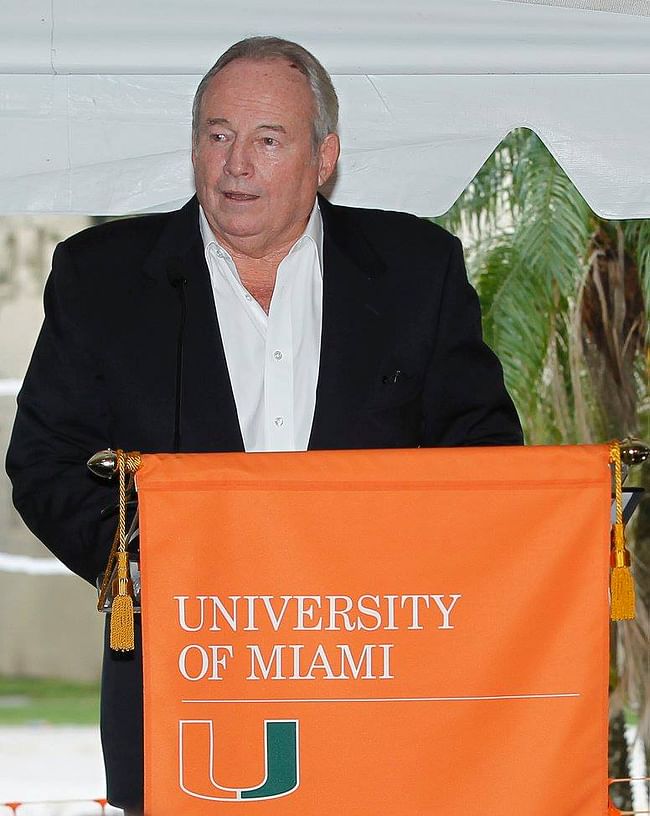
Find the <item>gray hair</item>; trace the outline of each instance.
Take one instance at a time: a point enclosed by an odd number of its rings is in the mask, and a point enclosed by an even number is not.
[[[283,59],[288,61],[306,77],[314,98],[315,113],[312,125],[312,139],[315,152],[328,134],[336,131],[338,120],[338,99],[329,74],[318,60],[308,51],[297,43],[271,36],[257,36],[244,39],[236,43],[226,50],[199,83],[194,98],[192,108],[192,142],[196,144],[198,137],[201,104],[207,86],[212,78],[228,64],[237,59],[265,60],[274,59]]]

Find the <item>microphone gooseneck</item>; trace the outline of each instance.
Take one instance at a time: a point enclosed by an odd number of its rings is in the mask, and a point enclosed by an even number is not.
[[[169,265],[167,275],[170,285],[179,293],[180,315],[177,339],[176,384],[173,452],[177,454],[180,450],[180,432],[182,412],[183,372],[183,352],[184,332],[186,320],[187,306],[185,291],[187,280],[182,271],[179,259],[173,259]]]

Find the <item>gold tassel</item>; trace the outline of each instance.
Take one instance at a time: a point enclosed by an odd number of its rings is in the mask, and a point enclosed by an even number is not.
[[[622,472],[620,446],[619,442],[612,442],[610,449],[610,460],[614,465],[615,500],[616,516],[615,523],[612,528],[611,552],[610,561],[611,566],[610,577],[610,599],[611,603],[610,614],[611,620],[629,620],[635,618],[635,591],[633,579],[630,568],[630,555],[626,547],[622,505]]]
[[[128,576],[128,552],[119,550],[118,555],[117,583],[118,585],[117,592],[114,596],[111,608],[110,635],[110,648],[119,651],[132,651],[134,647],[134,611],[131,582]]]
[[[113,593],[113,599],[111,607],[110,634],[110,648],[117,651],[131,651],[135,649],[133,590],[130,578],[128,554],[126,548],[126,472],[127,468],[133,473],[139,466],[139,455],[127,454],[119,449],[116,453],[119,482],[119,543],[117,551],[117,586]]]

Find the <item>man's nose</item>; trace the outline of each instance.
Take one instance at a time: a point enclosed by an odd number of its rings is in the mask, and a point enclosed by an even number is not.
[[[249,147],[242,141],[235,139],[232,143],[228,152],[224,166],[225,173],[234,177],[251,175],[253,167]]]

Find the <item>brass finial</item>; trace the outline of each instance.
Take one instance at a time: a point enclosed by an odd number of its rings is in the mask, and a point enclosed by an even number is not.
[[[107,479],[111,479],[117,471],[117,456],[116,452],[109,448],[98,452],[91,456],[87,463],[89,470],[96,476]]]
[[[621,459],[625,465],[632,466],[641,464],[647,460],[650,455],[650,446],[640,440],[628,437],[621,442]]]

